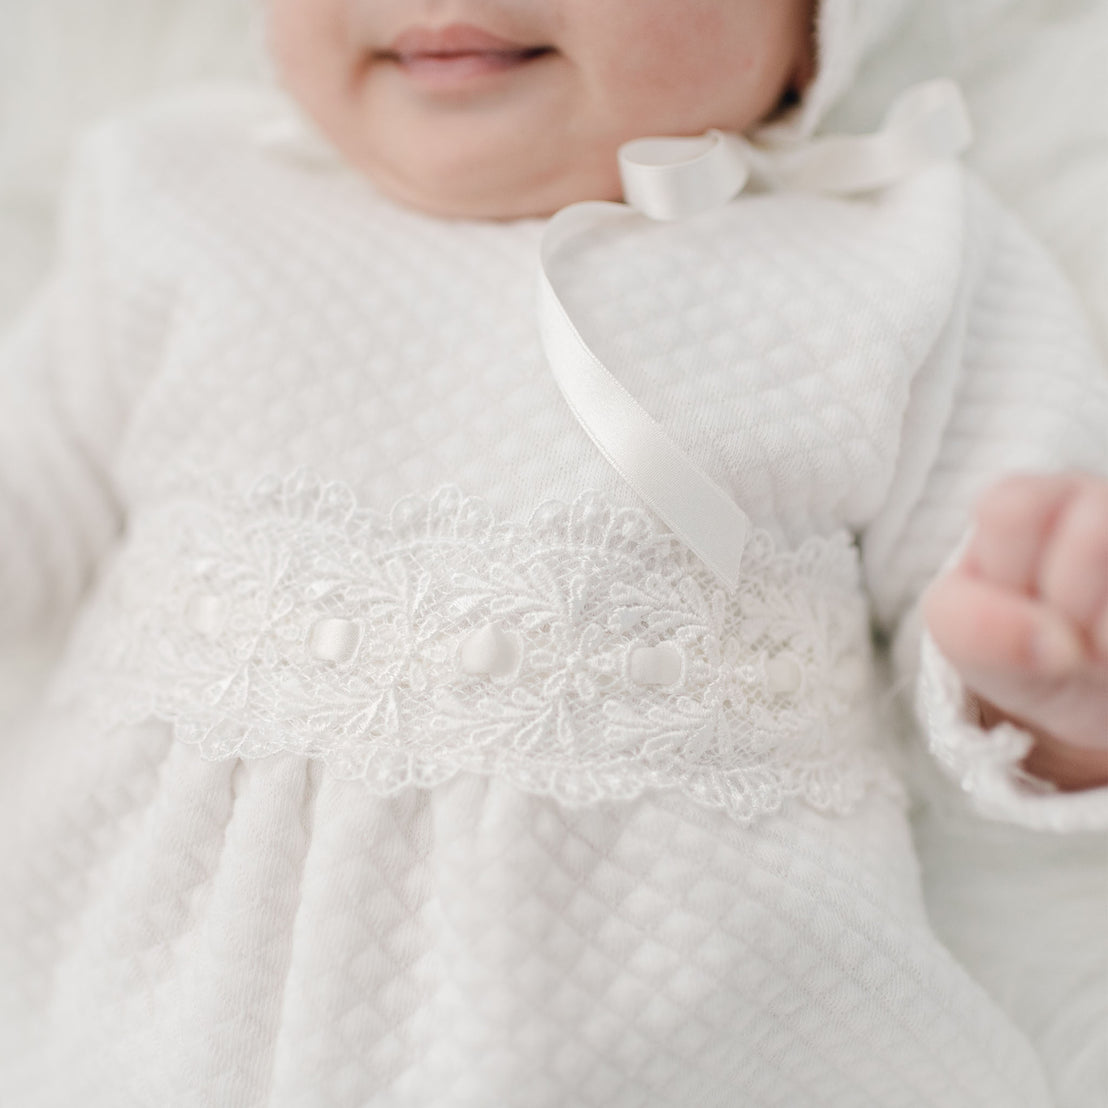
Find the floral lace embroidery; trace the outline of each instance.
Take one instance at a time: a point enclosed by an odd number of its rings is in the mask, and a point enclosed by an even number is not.
[[[1028,773],[1021,765],[1033,745],[1033,736],[1021,727],[1006,722],[985,731],[981,725],[975,700],[952,665],[943,657],[930,633],[922,634],[919,680],[916,692],[916,708],[934,758],[946,775],[958,783],[973,808],[989,818],[1042,831],[1061,833],[1104,830],[1106,823],[1105,789],[1094,789],[1081,794],[1061,792],[1057,787]]]
[[[869,786],[891,778],[872,742],[869,636],[855,549],[846,533],[781,553],[767,534],[756,532],[744,556],[742,583],[729,594],[683,546],[640,511],[616,507],[597,494],[540,507],[525,524],[498,522],[486,504],[448,487],[427,498],[405,498],[386,515],[359,508],[352,489],[302,470],[285,478],[267,477],[245,496],[222,491],[184,497],[136,520],[124,554],[109,573],[71,651],[69,693],[93,698],[101,727],[159,717],[210,759],[258,758],[284,751],[321,760],[340,777],[363,780],[377,795],[437,784],[461,772],[501,775],[524,789],[574,804],[637,796],[647,789],[675,789],[748,822],[796,795],[825,810],[848,811]]]

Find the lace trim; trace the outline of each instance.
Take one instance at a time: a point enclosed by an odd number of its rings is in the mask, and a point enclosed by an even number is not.
[[[78,631],[58,696],[91,700],[99,727],[161,717],[208,759],[257,758],[284,752],[320,759],[339,777],[361,779],[377,795],[436,785],[461,772],[503,775],[521,788],[574,804],[635,797],[648,789],[673,789],[748,821],[797,796],[823,810],[848,811],[871,785],[893,779],[872,745],[870,646],[855,549],[846,533],[781,552],[767,533],[754,532],[744,555],[742,581],[731,592],[645,512],[613,506],[597,493],[540,507],[525,524],[497,521],[487,504],[452,488],[400,501],[388,515],[359,508],[352,488],[303,470],[286,477],[266,477],[245,496],[214,487],[140,517]]]
[[[931,636],[925,633],[921,644],[920,675],[917,693],[917,713],[924,727],[930,751],[946,775],[956,781],[977,811],[991,818],[1043,831],[1066,832],[1108,829],[1108,787],[1070,794],[1060,793],[1056,786],[1030,775],[1021,765],[1033,746],[1032,734],[1012,723],[1003,723],[986,731],[980,725],[974,701],[956,670],[945,660]]]

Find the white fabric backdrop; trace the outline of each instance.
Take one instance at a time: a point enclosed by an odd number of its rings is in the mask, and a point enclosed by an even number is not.
[[[248,0],[0,0],[0,328],[24,301],[49,263],[54,206],[72,136],[92,120],[156,89],[209,77],[251,76],[254,56],[247,31]]]

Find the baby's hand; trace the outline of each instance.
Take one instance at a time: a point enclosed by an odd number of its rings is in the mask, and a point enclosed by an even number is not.
[[[1108,481],[1083,473],[1045,477],[1011,477],[994,487],[980,502],[976,529],[960,565],[937,582],[924,600],[925,618],[936,644],[980,699],[985,727],[1008,719],[1023,725],[1036,736],[1036,745],[1024,764],[1031,773],[1069,790],[1108,784]]]

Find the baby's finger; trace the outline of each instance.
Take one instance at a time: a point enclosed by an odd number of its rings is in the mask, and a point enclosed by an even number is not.
[[[1108,603],[1108,484],[1089,479],[1066,502],[1046,543],[1039,568],[1037,590],[1043,600],[1059,609],[1092,638],[1096,622]]]
[[[1064,619],[1034,600],[964,572],[956,572],[946,576],[930,589],[924,601],[924,613],[930,631],[941,651],[960,672],[1007,671],[1034,677],[1057,677],[1066,675],[1081,667],[1085,660],[1084,650],[1078,634]]]
[[[979,501],[976,513],[976,525],[965,555],[964,564],[969,571],[998,585],[1030,595],[1035,590],[1041,556],[1055,519],[1078,484],[1078,476],[1068,474],[1044,476],[1023,475],[1006,478],[990,489]]]
[[[1039,602],[963,574],[956,574],[939,584],[927,599],[927,619],[937,644],[970,689],[997,709],[1002,717],[1019,721],[1044,736],[1057,736],[1063,746],[1102,751],[1108,750],[1108,670],[1092,663],[1085,653],[1078,635],[1057,612]],[[1108,761],[1098,756],[1093,767],[1098,775],[1108,767]]]

